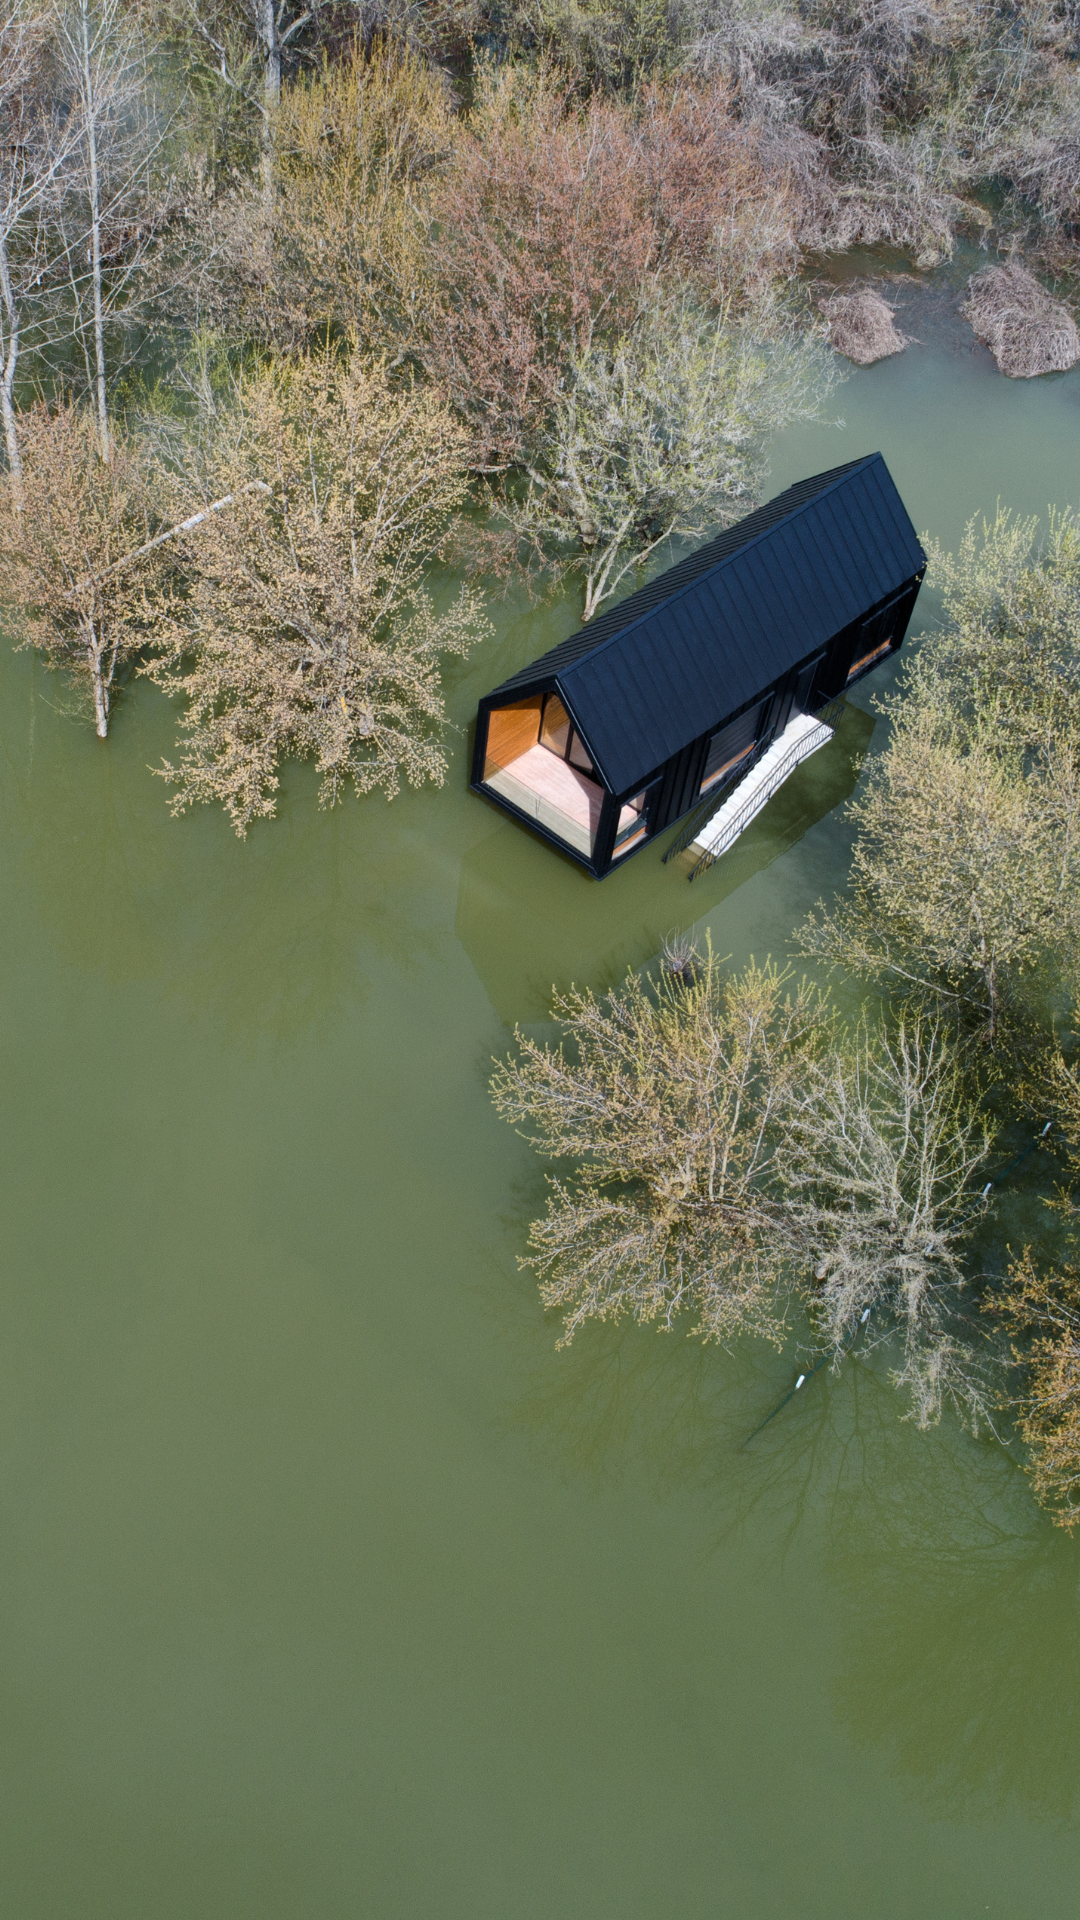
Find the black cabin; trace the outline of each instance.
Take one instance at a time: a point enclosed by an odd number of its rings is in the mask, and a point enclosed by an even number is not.
[[[600,878],[690,810],[705,796],[729,791],[797,715],[817,713],[903,641],[925,569],[926,558],[882,455],[878,453],[799,482],[661,575],[482,698],[478,714],[471,785]]]

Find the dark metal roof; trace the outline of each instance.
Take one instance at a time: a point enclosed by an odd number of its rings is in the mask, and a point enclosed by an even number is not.
[[[880,452],[798,483],[678,563],[500,686],[489,698],[497,704],[541,686],[558,687],[609,790],[620,794],[643,781],[675,753],[741,707],[923,568],[926,558]]]

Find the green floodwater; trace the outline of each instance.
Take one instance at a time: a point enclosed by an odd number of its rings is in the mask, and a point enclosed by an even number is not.
[[[606,985],[692,923],[735,957],[776,952],[816,897],[843,883],[850,838],[841,809],[874,728],[869,681],[837,741],[805,766],[731,855],[692,886],[651,849],[599,887],[467,791],[464,733],[445,789],[317,813],[310,771],[288,770],[280,819],[240,845],[219,813],[172,821],[148,767],[171,741],[169,707],[146,685],[122,703],[106,749],[64,711],[60,683],[2,647],[4,1252],[0,1328],[0,1913],[15,1920],[857,1920],[1073,1920],[1080,1869],[1080,1549],[1039,1516],[1013,1463],[993,1441],[911,1431],[877,1364],[819,1376],[747,1450],[739,1443],[791,1382],[797,1356],[748,1347],[731,1356],[635,1328],[587,1331],[563,1354],[516,1259],[543,1190],[536,1158],[490,1111],[485,1078],[514,1021],[541,1022],[551,981]],[[847,428],[794,431],[775,449],[772,486],[881,447],[918,525],[954,542],[967,515],[1004,499],[1028,511],[1080,495],[1080,376],[1010,384],[951,316],[954,287],[946,280],[901,288],[903,324],[922,344],[850,379],[838,397]],[[479,693],[571,629],[574,608],[501,605],[496,640],[450,678],[453,714],[464,729]],[[1028,1162],[1008,1195],[1017,1234],[1038,1229],[1038,1163]]]

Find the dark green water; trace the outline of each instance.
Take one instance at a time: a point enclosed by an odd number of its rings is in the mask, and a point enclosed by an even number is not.
[[[169,709],[146,687],[124,705],[106,750],[60,711],[58,682],[2,648],[4,1244],[0,1337],[0,1913],[24,1920],[858,1920],[1072,1920],[1080,1861],[1080,1547],[1052,1531],[995,1443],[911,1432],[880,1375],[862,1364],[817,1380],[746,1452],[738,1443],[792,1380],[789,1358],[747,1348],[731,1357],[634,1329],[594,1331],[562,1354],[515,1259],[543,1187],[533,1154],[493,1117],[484,1080],[513,1020],[541,1020],[551,980],[605,984],[696,919],[724,953],[782,952],[792,924],[844,875],[849,833],[839,814],[870,717],[806,766],[733,855],[691,887],[651,850],[599,888],[466,792],[463,741],[446,790],[316,813],[309,773],[290,771],[280,820],[241,845],[210,811],[173,823],[147,767],[170,741]],[[906,319],[925,344],[853,378],[839,396],[847,430],[800,430],[776,448],[773,485],[880,446],[918,523],[953,541],[970,511],[1077,499],[1080,377],[1009,384],[946,323],[944,294]],[[568,630],[573,612],[497,607],[498,640],[452,682],[454,715],[466,723],[478,693]]]

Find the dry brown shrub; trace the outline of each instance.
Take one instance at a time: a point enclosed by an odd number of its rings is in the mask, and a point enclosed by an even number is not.
[[[434,224],[427,256],[431,282],[418,348],[427,369],[453,397],[477,437],[477,464],[497,468],[521,459],[536,423],[550,406],[569,361],[587,351],[599,332],[617,335],[631,323],[655,277],[670,272],[710,290],[716,299],[742,301],[795,257],[786,173],[768,161],[755,134],[737,123],[724,82],[649,89],[635,106],[598,98],[581,107],[554,73],[505,69],[489,80],[469,123],[461,128],[449,177],[432,191]]]
[[[867,365],[902,351],[908,339],[896,329],[893,310],[882,296],[870,287],[835,293],[819,301],[819,309],[829,324],[831,344],[835,350],[859,365]]]
[[[1066,370],[1080,360],[1080,334],[1067,306],[1053,298],[1025,269],[1014,262],[986,268],[969,282],[969,297],[963,308],[977,336],[987,343],[1000,370],[1011,378],[1028,378],[1049,372]]]

